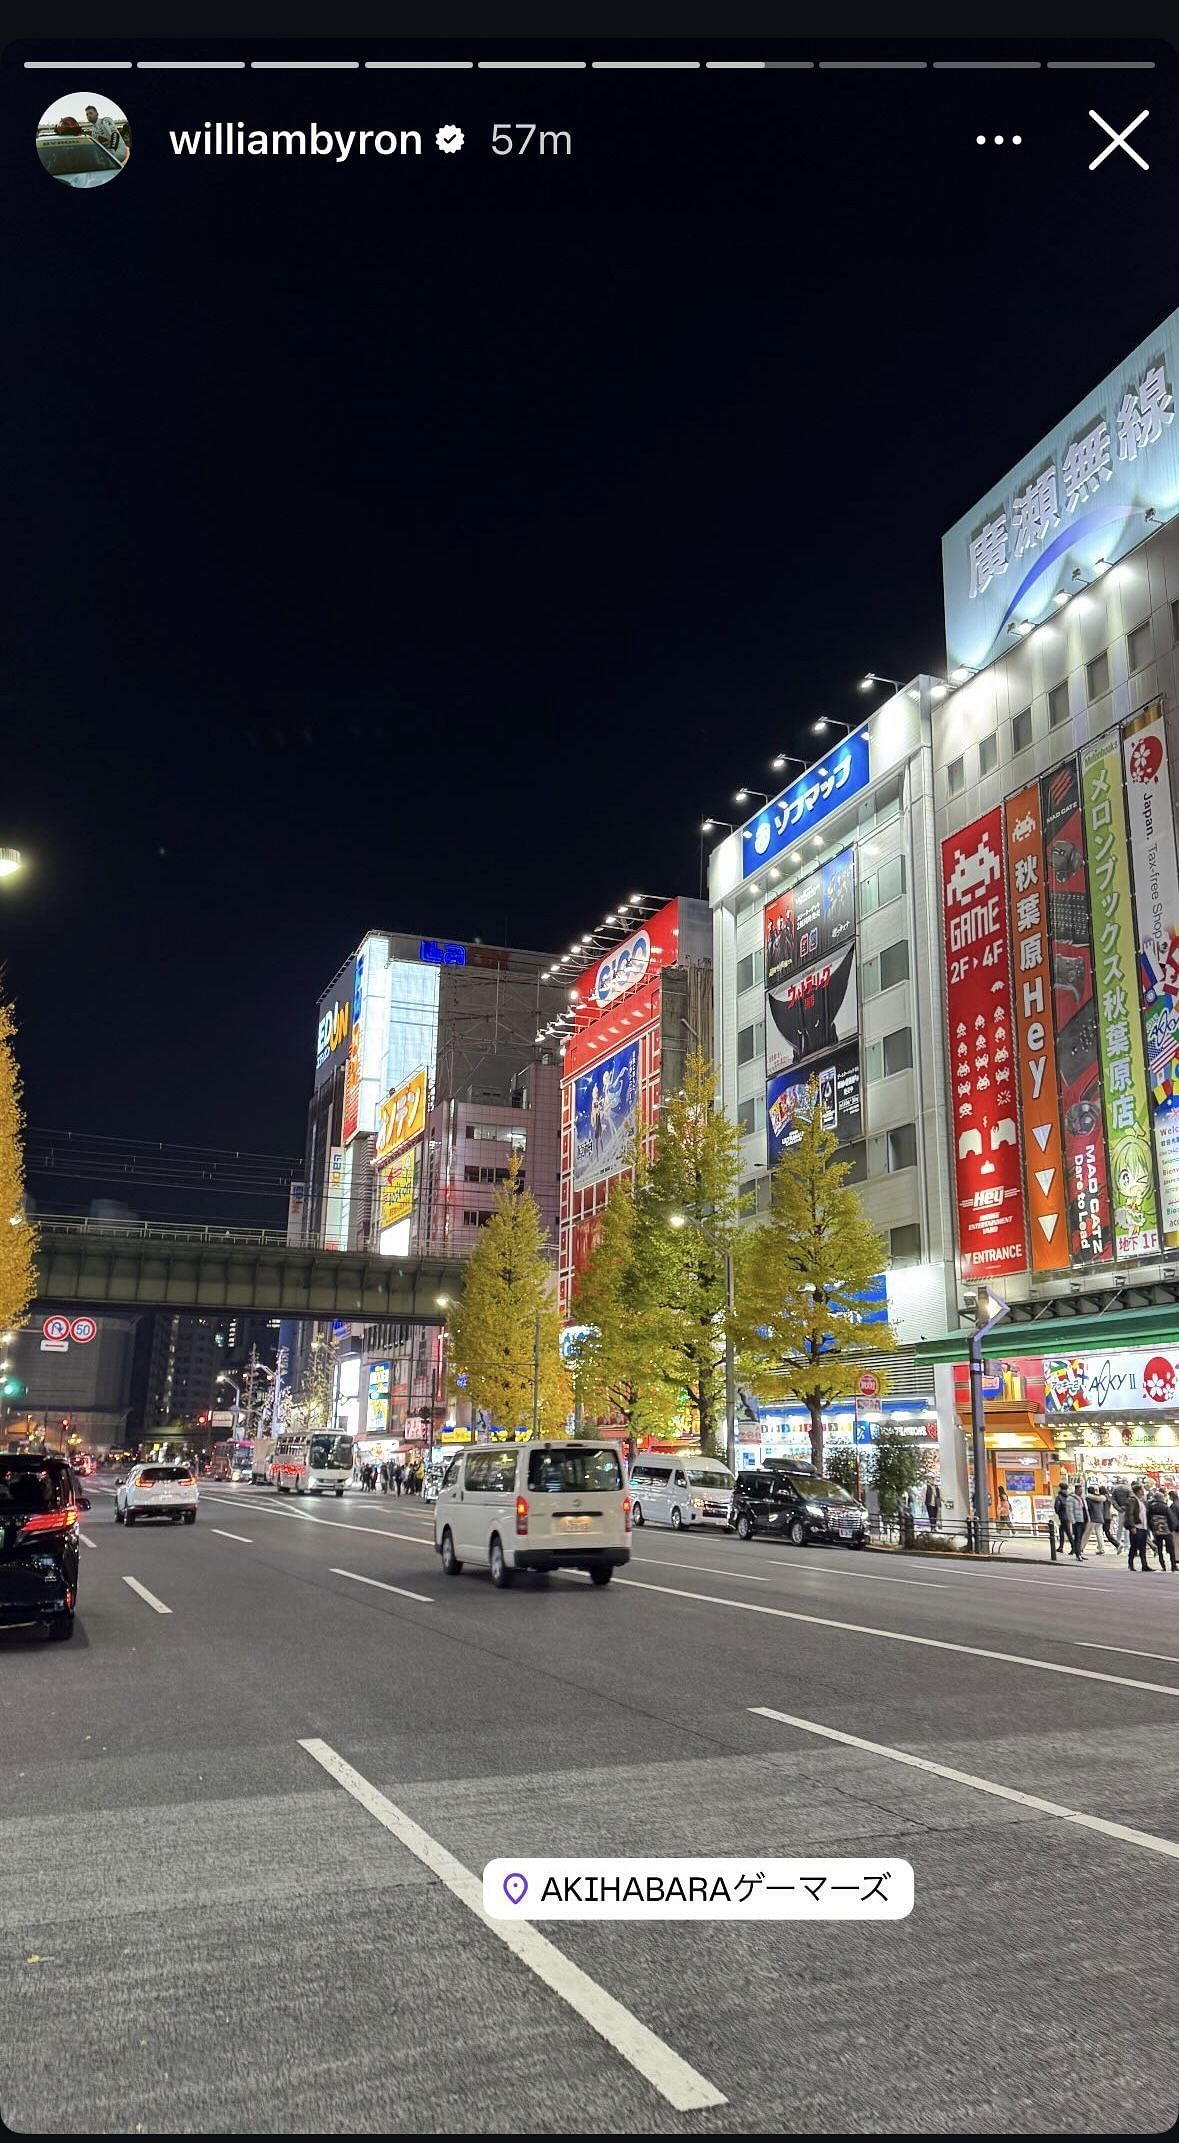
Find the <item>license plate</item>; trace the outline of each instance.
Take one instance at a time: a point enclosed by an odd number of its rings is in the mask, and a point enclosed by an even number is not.
[[[565,1529],[576,1532],[586,1532],[591,1529],[592,1521],[591,1517],[580,1515],[564,1515],[561,1522]]]
[[[839,1533],[850,1534],[854,1531],[854,1522],[851,1516],[846,1514],[841,1514],[837,1521]]]

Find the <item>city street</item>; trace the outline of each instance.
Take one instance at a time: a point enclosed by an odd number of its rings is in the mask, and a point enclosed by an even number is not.
[[[1112,1558],[1083,1567],[975,1566],[641,1531],[628,1568],[602,1592],[577,1575],[495,1592],[482,1572],[447,1582],[433,1553],[430,1510],[393,1496],[297,1501],[245,1486],[203,1489],[197,1527],[116,1529],[110,1479],[99,1480],[85,1525],[78,1634],[67,1648],[22,1631],[2,1637],[5,2039],[0,2116],[28,2133],[739,2132],[1157,2133],[1171,2126],[1179,1809],[1179,1578],[1153,1571],[1149,1587]],[[546,1924],[534,1951],[480,1918],[462,1876],[495,1856],[595,1853],[903,1856],[916,1870],[914,1914],[889,1926]]]

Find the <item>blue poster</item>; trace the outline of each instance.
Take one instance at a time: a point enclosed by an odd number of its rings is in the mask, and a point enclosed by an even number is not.
[[[575,1081],[573,1185],[576,1190],[594,1184],[622,1170],[629,1163],[638,1119],[638,1041],[634,1040],[580,1076]]]

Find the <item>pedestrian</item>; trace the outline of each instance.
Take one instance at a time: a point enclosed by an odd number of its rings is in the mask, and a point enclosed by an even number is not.
[[[1176,1550],[1167,1501],[1157,1485],[1146,1498],[1146,1516],[1150,1542],[1157,1557],[1160,1569],[1165,1568],[1168,1556],[1172,1572],[1176,1569]]]
[[[1079,1481],[1073,1481],[1066,1494],[1066,1516],[1071,1535],[1073,1556],[1079,1562],[1083,1561],[1083,1546],[1088,1524],[1088,1506]]]
[[[1179,1488],[1172,1486],[1168,1502],[1168,1512],[1173,1533],[1179,1534]]]
[[[1120,1475],[1112,1485],[1111,1498],[1116,1515],[1114,1520],[1119,1549],[1125,1540],[1128,1528],[1127,1510],[1131,1492],[1129,1486]]]
[[[403,1465],[399,1460],[396,1470],[396,1490],[399,1498],[403,1491],[405,1470]]]
[[[1128,1570],[1133,1571],[1135,1566],[1135,1556],[1139,1557],[1143,1574],[1148,1570],[1147,1551],[1148,1530],[1146,1520],[1146,1506],[1140,1483],[1134,1482],[1131,1486],[1126,1507],[1126,1523],[1129,1539]]]
[[[1114,1524],[1116,1509],[1107,1486],[1102,1495],[1102,1529],[1105,1538],[1116,1552],[1120,1547],[1120,1535]]]
[[[1090,1482],[1087,1486],[1085,1494],[1089,1523],[1093,1530],[1097,1554],[1104,1555],[1102,1539],[1104,1499],[1097,1483]]]
[[[389,1493],[393,1483],[393,1478],[395,1470],[393,1461],[386,1462],[382,1470],[382,1489],[385,1494]]]
[[[997,1497],[997,1520],[999,1529],[1014,1532],[1008,1493],[1004,1485],[999,1485]]]
[[[1059,1531],[1058,1552],[1063,1556],[1069,1537],[1069,1530],[1067,1508],[1068,1482],[1062,1475],[1054,1500],[1054,1507]]]

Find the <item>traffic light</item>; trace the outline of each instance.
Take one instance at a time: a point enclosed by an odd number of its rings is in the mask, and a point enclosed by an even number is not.
[[[5,1381],[2,1388],[3,1396],[9,1399],[18,1398],[25,1393],[26,1387],[22,1380],[14,1376]]]

